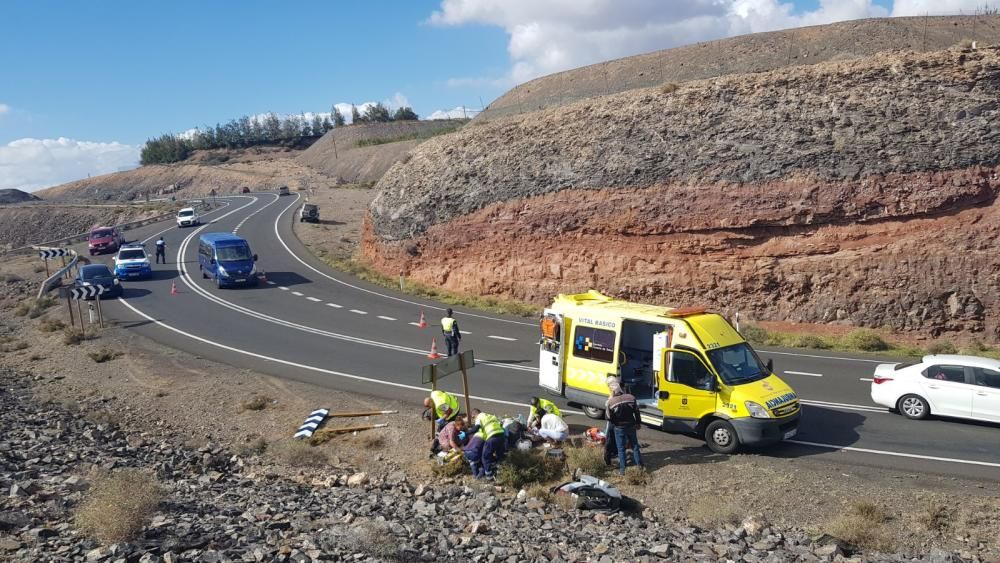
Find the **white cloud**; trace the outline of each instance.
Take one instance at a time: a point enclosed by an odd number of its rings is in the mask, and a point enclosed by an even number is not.
[[[11,109],[9,105],[2,103],[0,103],[0,116],[2,116],[5,114],[9,113],[10,109]]]
[[[982,13],[984,8],[995,8],[1000,7],[996,2],[990,2],[982,0],[895,0],[892,11],[892,16],[913,16],[929,14],[933,15],[967,13]]]
[[[100,175],[134,167],[138,164],[140,151],[139,147],[113,142],[108,143],[81,141],[61,137],[57,139],[38,139],[28,138],[16,140],[0,147],[0,188],[15,188],[32,191],[84,178],[90,175]]]
[[[503,28],[509,34],[508,51],[513,65],[505,77],[452,79],[449,84],[456,86],[474,86],[500,82],[506,85],[516,84],[543,75],[598,62],[721,37],[869,17],[888,16],[888,11],[869,0],[821,0],[815,10],[797,13],[792,3],[774,0],[550,0],[443,0],[439,10],[432,13],[428,21],[433,24],[456,26],[470,24],[494,25]],[[944,0],[944,4],[975,4],[976,0]],[[942,3],[941,0],[896,0],[911,3]]]
[[[449,110],[439,110],[435,111],[424,119],[432,120],[441,119],[453,119],[472,118],[480,111],[459,106]]]

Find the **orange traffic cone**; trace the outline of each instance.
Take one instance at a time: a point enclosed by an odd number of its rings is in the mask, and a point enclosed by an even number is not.
[[[176,282],[172,282],[171,287],[170,294],[173,295],[177,295],[177,291]]]
[[[261,272],[259,275],[259,281],[262,282],[266,283],[267,281],[266,273],[262,271]]]
[[[425,315],[424,315],[423,311],[421,311],[420,318],[418,323],[417,326],[422,329],[427,328],[428,325],[425,319]]]
[[[437,351],[436,338],[432,338],[432,343],[431,350],[427,357],[429,359],[438,359],[442,357]]]

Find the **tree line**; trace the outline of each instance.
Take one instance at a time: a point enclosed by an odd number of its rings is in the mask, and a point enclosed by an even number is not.
[[[303,114],[299,116],[292,115],[283,119],[272,113],[260,118],[243,117],[224,123],[197,129],[188,135],[165,134],[147,141],[141,152],[142,165],[177,162],[186,159],[194,150],[216,149],[223,148],[232,149],[266,145],[278,145],[293,146],[305,139],[318,138],[334,128],[346,125],[345,117],[335,105],[331,109],[331,117],[322,117],[315,115],[310,119]],[[418,115],[409,107],[402,107],[393,112],[380,102],[369,106],[362,113],[355,105],[351,106],[352,123],[372,123],[398,121],[419,120]]]

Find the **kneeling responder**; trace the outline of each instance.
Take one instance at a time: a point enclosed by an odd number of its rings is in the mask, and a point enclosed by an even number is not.
[[[424,400],[424,406],[430,409],[436,420],[436,428],[439,432],[443,426],[449,422],[453,421],[460,413],[459,402],[458,398],[442,390],[434,390],[429,397]]]
[[[478,409],[473,409],[471,414],[474,418],[474,425],[467,433],[473,433],[482,440],[482,451],[478,466],[474,463],[473,459],[469,459],[469,452],[466,448],[466,456],[469,460],[476,478],[484,478],[491,479],[495,478],[496,466],[504,461],[506,453],[506,437],[501,422],[496,416],[482,412]]]
[[[531,405],[527,425],[530,428],[537,428],[540,426],[542,417],[546,414],[553,414],[560,417],[562,416],[561,412],[554,403],[546,399],[535,396],[531,398]]]

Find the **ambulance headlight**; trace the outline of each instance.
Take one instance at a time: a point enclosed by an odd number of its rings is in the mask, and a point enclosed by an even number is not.
[[[770,414],[768,412],[764,407],[757,403],[752,401],[745,401],[745,405],[747,410],[753,418],[770,418]]]

